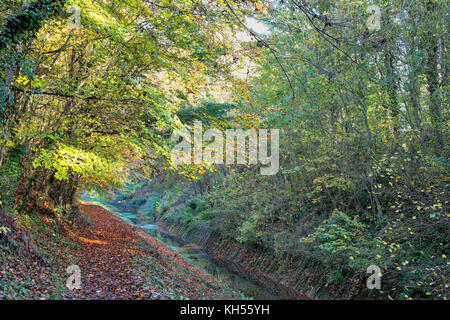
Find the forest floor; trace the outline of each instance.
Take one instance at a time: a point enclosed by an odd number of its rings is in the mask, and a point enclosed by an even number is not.
[[[34,220],[42,230],[34,230],[33,239],[45,259],[45,263],[15,254],[4,245],[0,246],[0,299],[178,299],[236,299],[241,295],[227,288],[193,266],[177,253],[141,230],[123,221],[113,213],[101,207],[84,203],[79,207],[92,223],[89,228],[77,228],[64,225],[56,228],[47,216],[35,215]],[[79,266],[81,277],[81,288],[72,290],[65,287],[70,274],[65,273],[67,267],[73,264]]]

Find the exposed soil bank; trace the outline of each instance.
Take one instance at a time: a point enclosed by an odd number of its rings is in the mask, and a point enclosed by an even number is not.
[[[212,258],[202,247],[194,243],[186,241],[180,236],[169,231],[163,226],[152,224],[138,225],[153,237],[162,243],[180,254],[195,266],[213,277],[218,281],[225,284],[234,290],[238,291],[247,297],[259,300],[276,300],[281,298],[277,290],[262,283],[248,276],[239,269],[233,268],[228,265],[221,260]]]
[[[194,243],[201,247],[216,264],[223,265],[228,269],[255,283],[276,295],[281,299],[313,299],[313,290],[307,293],[303,293],[300,289],[300,281],[294,282],[293,273],[297,274],[297,270],[286,266],[287,270],[293,270],[294,272],[285,275],[285,277],[279,277],[277,274],[282,267],[276,258],[263,252],[257,248],[250,248],[235,241],[227,239],[203,230],[195,230],[188,233],[184,227],[180,225],[171,225],[160,220],[158,224],[174,237],[177,237],[181,241]]]

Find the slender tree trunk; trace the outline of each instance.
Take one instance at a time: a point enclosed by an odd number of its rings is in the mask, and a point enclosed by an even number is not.
[[[385,109],[390,110],[391,116],[393,123],[393,132],[395,137],[398,133],[399,129],[399,111],[398,98],[397,96],[398,92],[397,75],[395,71],[394,59],[394,55],[393,50],[394,45],[392,37],[389,37],[385,45],[384,50],[384,55],[383,55],[385,74],[384,78],[385,84],[385,88],[388,98],[389,106]],[[391,28],[395,25],[390,19],[386,19],[385,24]]]
[[[389,107],[388,109],[391,111],[391,115],[393,122],[393,126],[394,134],[397,134],[399,130],[399,112],[397,94],[397,90],[398,86],[397,85],[396,74],[394,70],[393,55],[390,48],[388,48],[384,56],[384,62],[386,74],[386,90],[388,95]]]
[[[439,90],[438,54],[438,48],[437,21],[428,25],[426,37],[427,51],[426,68],[425,73],[427,81],[427,87],[430,98],[429,109],[431,120],[431,127],[433,141],[432,142],[432,146],[435,154],[440,154],[443,148],[442,125],[441,103],[440,99]],[[436,15],[438,8],[434,1],[427,1],[427,12],[431,15]],[[433,17],[430,21],[434,21]]]

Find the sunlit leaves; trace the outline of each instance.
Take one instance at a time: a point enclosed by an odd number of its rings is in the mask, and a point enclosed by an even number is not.
[[[126,175],[126,164],[119,161],[110,161],[108,158],[102,157],[94,153],[86,151],[70,146],[62,144],[58,144],[54,150],[43,150],[40,155],[33,164],[35,168],[42,166],[47,169],[55,169],[55,178],[59,180],[67,180],[70,174],[78,174],[85,179],[85,183],[90,183],[102,185],[119,185],[124,182]]]

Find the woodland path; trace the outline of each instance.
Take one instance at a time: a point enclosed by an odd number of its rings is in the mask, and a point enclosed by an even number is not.
[[[139,267],[140,263],[148,257],[157,260],[167,272],[166,276],[176,281],[175,286],[180,287],[186,287],[196,299],[195,293],[199,291],[203,294],[216,296],[215,290],[220,289],[216,281],[194,267],[177,253],[164,245],[146,233],[122,220],[113,213],[99,206],[84,202],[80,207],[81,211],[90,217],[93,226],[84,231],[82,235],[78,235],[79,245],[71,254],[79,259],[78,265],[81,271],[82,282],[81,289],[70,291],[65,297],[75,299],[150,299],[167,298],[157,292],[162,288],[156,287],[144,280],[141,274],[135,272]],[[173,265],[178,267],[173,269]]]

